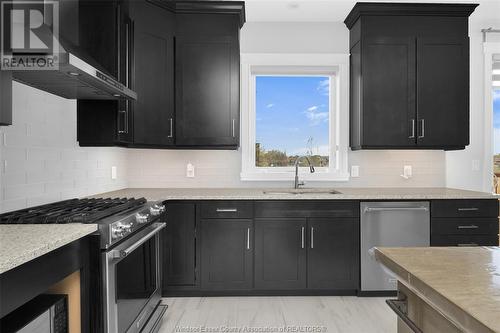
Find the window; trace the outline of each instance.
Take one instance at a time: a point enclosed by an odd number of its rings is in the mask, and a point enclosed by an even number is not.
[[[493,54],[492,59],[492,80],[493,118],[493,150],[494,154],[493,158],[494,190],[495,193],[500,193],[500,184],[499,180],[500,174],[500,54]]]
[[[347,77],[346,73],[348,57],[341,55],[253,55],[242,55],[242,180],[292,180],[294,176],[294,164],[298,157],[306,155],[316,169],[315,174],[310,174],[306,159],[300,159],[301,178],[309,180],[347,180],[347,98]]]
[[[294,166],[295,160],[300,156],[307,156],[315,168],[328,167],[330,158],[330,139],[329,134],[330,112],[330,76],[273,76],[255,75],[256,90],[255,99],[256,134],[255,151],[255,166],[267,168],[285,167]]]

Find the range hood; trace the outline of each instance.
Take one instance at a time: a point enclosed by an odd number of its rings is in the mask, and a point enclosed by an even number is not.
[[[59,41],[59,53],[57,54],[58,64],[58,70],[13,70],[13,79],[17,81],[44,91],[69,99],[113,100],[125,99],[128,100],[137,100],[137,94],[114,78],[98,68],[90,58],[82,51],[60,38]]]

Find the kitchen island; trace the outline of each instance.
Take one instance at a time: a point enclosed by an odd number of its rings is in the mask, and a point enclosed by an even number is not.
[[[89,320],[90,316],[90,299],[91,291],[90,287],[91,270],[89,258],[89,252],[92,235],[97,231],[97,224],[92,224],[70,223],[72,224],[4,224],[0,226],[0,319],[5,317],[40,294],[52,293],[68,295],[68,324],[71,332],[90,332]]]
[[[486,332],[500,332],[500,247],[476,247],[460,248],[442,247],[440,248],[375,248],[374,254],[376,259],[396,274],[398,281],[398,301],[388,302],[398,315],[398,332],[473,332],[477,333]]]

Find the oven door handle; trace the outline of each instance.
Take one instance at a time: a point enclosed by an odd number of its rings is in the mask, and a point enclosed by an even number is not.
[[[147,241],[156,235],[161,229],[165,228],[166,224],[167,223],[153,223],[154,229],[147,234],[132,245],[125,249],[121,250],[116,250],[112,251],[111,256],[114,258],[123,258],[127,256]]]

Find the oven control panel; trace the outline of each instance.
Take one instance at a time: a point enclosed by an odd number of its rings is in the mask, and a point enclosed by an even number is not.
[[[140,209],[128,214],[124,216],[120,219],[109,224],[109,236],[108,240],[109,242],[108,246],[127,236],[132,233],[143,225],[147,224],[151,222],[157,217],[161,215],[165,210],[165,206],[160,203],[155,203],[151,204],[147,204]]]

